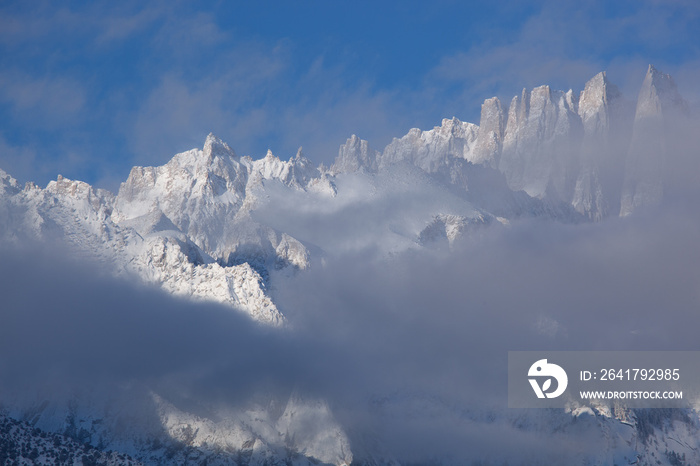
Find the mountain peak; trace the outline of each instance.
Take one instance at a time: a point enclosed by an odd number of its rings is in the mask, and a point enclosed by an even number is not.
[[[601,71],[589,80],[586,82],[583,93],[589,93],[593,92],[600,93],[605,99],[605,94],[609,87],[617,88],[611,84],[607,77],[606,71]]]
[[[645,83],[648,78],[652,85],[656,87],[662,87],[673,86],[675,89],[675,84],[672,77],[668,74],[662,72],[650,64],[648,68],[647,73],[645,77]]]
[[[621,96],[619,89],[607,79],[607,75],[605,71],[601,71],[587,82],[583,91],[580,92],[578,113],[582,120],[586,132],[591,134],[606,130],[608,126],[608,107],[610,103]]]
[[[653,64],[649,64],[647,72],[647,75],[653,75],[651,76],[657,75],[661,75],[663,76],[664,74],[656,68]]]
[[[331,172],[336,173],[350,173],[355,172],[361,169],[372,171],[376,170],[377,166],[377,157],[378,153],[370,148],[368,141],[360,139],[356,134],[352,134],[347,140],[345,144],[340,146],[338,155],[335,160],[331,168]]]
[[[677,90],[676,84],[671,76],[662,72],[650,64],[646,75],[639,93],[637,104],[635,119],[637,120],[645,118],[661,116],[665,114],[682,111],[685,106],[684,102]]]
[[[444,118],[442,121],[441,126],[446,126],[453,127],[462,124],[462,122],[455,116],[451,117],[453,118]]]
[[[227,156],[235,158],[236,156],[235,152],[227,144],[213,134],[213,133],[209,133],[206,139],[204,144],[203,151],[204,155],[208,158],[212,158],[216,156]]]

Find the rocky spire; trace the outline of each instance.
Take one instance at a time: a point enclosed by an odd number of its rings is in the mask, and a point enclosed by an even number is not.
[[[338,155],[334,163],[331,168],[331,173],[351,173],[363,169],[369,171],[375,171],[377,168],[377,152],[370,148],[368,141],[363,140],[354,134],[348,139],[345,144],[340,146]]]
[[[555,193],[559,200],[570,201],[570,188],[569,184],[572,154],[580,134],[580,120],[576,113],[577,100],[572,92],[552,91],[549,86],[541,86],[529,91],[524,88],[521,97],[514,97],[510,105],[503,141],[503,148],[498,168],[506,177],[509,187],[516,191],[523,190],[531,196],[540,199]]]
[[[620,216],[627,216],[640,207],[659,205],[663,197],[665,172],[668,170],[667,137],[669,122],[683,113],[686,105],[678,92],[675,84],[670,75],[661,72],[650,64],[639,93],[636,108],[633,131],[625,166],[625,177],[621,202]]]
[[[209,133],[205,141],[203,149],[203,153],[206,158],[210,159],[216,156],[225,156],[236,157],[235,152],[228,145],[220,139],[216,137],[213,133]]]
[[[609,128],[610,121],[609,107],[614,104],[621,94],[616,86],[608,81],[605,71],[602,71],[588,81],[580,95],[578,113],[581,118],[585,135],[595,135],[606,134]]]
[[[656,69],[653,65],[649,65],[647,73],[639,93],[635,117],[635,121],[650,118],[654,119],[660,116],[670,116],[681,111],[685,105],[683,100],[679,94],[675,82],[671,76]]]
[[[493,97],[484,101],[481,108],[481,115],[478,135],[472,158],[473,163],[489,165],[495,167],[498,165],[502,149],[505,126],[504,113],[500,101],[497,97]]]

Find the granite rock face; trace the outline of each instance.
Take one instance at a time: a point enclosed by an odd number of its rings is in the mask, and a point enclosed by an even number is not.
[[[479,130],[471,161],[476,164],[482,164],[497,167],[499,162],[503,144],[503,140],[505,129],[505,116],[500,101],[496,96],[485,100],[484,105],[482,103]]]
[[[556,199],[566,200],[572,189],[572,182],[576,149],[581,137],[582,129],[580,119],[577,114],[577,99],[572,92],[553,91],[547,86],[541,86],[530,91],[523,90],[521,96],[513,98],[509,111],[499,168],[505,175],[509,185],[515,191],[523,190],[532,197],[541,198],[554,195]]]

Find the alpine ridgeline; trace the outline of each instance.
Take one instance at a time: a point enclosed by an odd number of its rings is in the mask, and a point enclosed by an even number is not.
[[[210,134],[202,147],[179,154],[160,167],[134,167],[116,194],[59,176],[43,189],[30,182],[24,186],[0,169],[0,237],[7,244],[18,244],[28,238],[66,242],[71,251],[109,265],[116,275],[134,277],[178,296],[221,303],[265,325],[290,332],[283,303],[273,301],[270,291],[278,279],[303,272],[331,256],[371,248],[387,255],[411,249],[449,247],[460,238],[498,228],[520,218],[536,217],[565,222],[600,221],[610,216],[628,216],[638,210],[658,206],[688,172],[688,148],[678,147],[678,132],[687,127],[688,110],[671,77],[649,66],[635,108],[601,72],[588,81],[579,95],[541,86],[514,97],[507,108],[495,96],[483,102],[479,126],[453,118],[430,130],[412,129],[379,152],[354,135],[345,142],[331,168],[316,167],[299,152],[285,162],[269,152],[260,160],[238,156],[227,144]],[[115,454],[97,453],[86,446],[117,450],[145,463],[176,464],[186,462],[254,464],[350,464],[355,456],[370,464],[394,464],[377,453],[382,448],[353,443],[326,403],[293,393],[282,399],[278,395],[216,415],[194,414],[153,392],[142,396],[156,414],[128,433],[113,409],[82,406],[74,400],[58,406],[40,400],[14,402],[1,398],[4,413],[22,421],[0,418],[0,428],[16,457],[24,455],[18,443],[44,448],[48,438],[63,449],[66,458],[88,454],[107,462],[117,462]],[[590,427],[619,437],[599,459],[654,453],[651,442],[636,441],[649,433],[627,428],[635,419],[600,411],[600,417],[585,418]],[[675,424],[696,463],[700,460],[696,423]],[[411,197],[411,209],[393,209],[392,199]],[[350,216],[362,208],[372,216],[372,222],[357,222]],[[558,420],[563,430],[580,420],[577,413]],[[51,432],[50,438],[33,428]]]
[[[400,139],[395,139],[380,153],[369,149],[367,143],[354,136],[343,145],[331,171],[335,173],[362,170],[372,172],[399,162],[408,162],[451,183],[464,187],[472,203],[493,213],[508,217],[549,213],[567,221],[600,220],[611,215],[625,216],[640,208],[659,205],[670,178],[683,169],[678,151],[672,144],[688,110],[671,77],[650,65],[638,97],[635,111],[632,103],[625,99],[615,85],[609,82],[605,72],[601,72],[588,81],[578,97],[573,91],[556,91],[545,85],[531,90],[524,89],[520,95],[513,97],[507,111],[496,96],[487,100],[482,104],[480,126],[446,118],[440,126],[428,131],[413,129]]]

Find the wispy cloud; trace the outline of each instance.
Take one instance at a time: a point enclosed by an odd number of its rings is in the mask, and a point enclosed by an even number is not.
[[[75,125],[77,119],[83,117],[86,105],[86,93],[82,83],[74,79],[63,77],[46,77],[38,78],[19,72],[0,73],[0,100],[9,104],[13,109],[15,117],[24,119],[26,124],[45,125],[56,128]]]
[[[208,132],[214,132],[221,137],[232,141],[233,148],[243,153],[257,142],[275,133],[275,118],[270,108],[259,103],[266,99],[267,91],[280,75],[284,67],[284,59],[271,54],[261,53],[254,44],[250,47],[237,50],[227,54],[225,63],[200,64],[206,72],[193,78],[185,79],[178,70],[161,76],[159,84],[150,91],[147,96],[136,109],[135,115],[128,112],[121,115],[132,148],[141,162],[164,162],[176,152],[200,146]]]
[[[466,50],[444,56],[428,76],[447,85],[461,84],[460,101],[470,108],[477,107],[485,96],[496,95],[508,100],[522,89],[548,84],[557,89],[580,91],[587,80],[599,71],[608,70],[610,78],[619,85],[629,97],[635,98],[647,65],[651,62],[673,74],[679,63],[700,63],[700,50],[694,45],[697,41],[697,17],[694,6],[679,4],[675,8],[650,2],[623,3],[613,7],[602,2],[544,2],[537,3],[534,12],[512,30],[495,30],[489,39]]]
[[[129,9],[127,5],[121,12],[119,6],[114,6],[115,10],[114,14],[105,15],[97,10],[93,11],[89,18],[83,19],[91,21],[91,25],[99,31],[96,38],[95,42],[98,46],[102,46],[118,42],[131,37],[152,27],[155,22],[162,18],[164,14],[164,9],[152,5],[140,9]]]
[[[15,4],[7,4],[2,9],[4,14],[0,20],[0,44],[14,48],[32,46],[47,40],[61,43],[73,40],[77,37],[92,37],[93,40],[83,43],[82,47],[89,49],[121,41],[143,31],[152,25],[153,21],[167,11],[164,5],[156,3],[146,7],[134,2],[115,4],[104,2],[80,6],[55,5],[50,2],[40,2],[29,9],[22,8]]]

